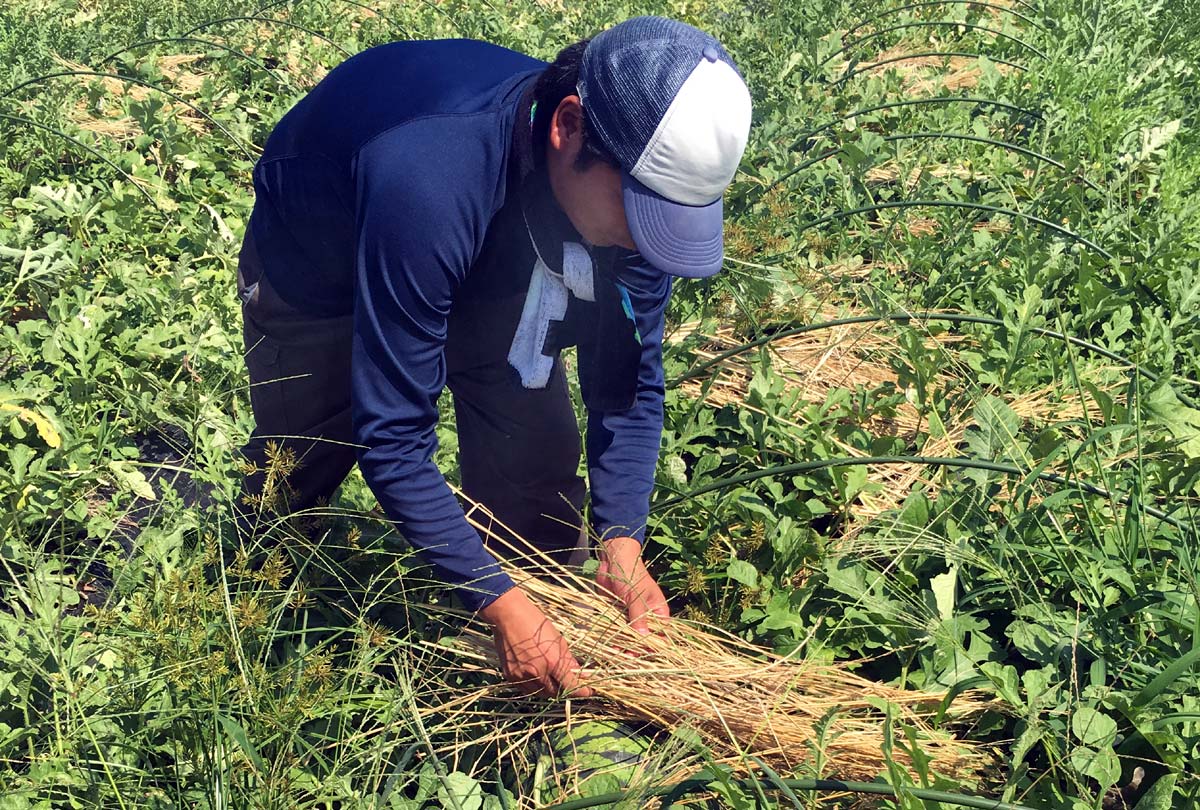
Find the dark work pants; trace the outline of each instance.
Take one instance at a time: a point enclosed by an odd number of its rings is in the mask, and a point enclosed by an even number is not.
[[[519,537],[564,564],[579,565],[587,556],[587,540],[580,521],[586,486],[578,471],[581,450],[578,426],[561,362],[546,389],[525,389],[506,361],[508,347],[502,336],[511,335],[523,301],[517,300],[456,302],[452,312],[446,349],[447,383],[454,396],[462,489],[470,499],[481,504],[514,535],[492,523],[491,530],[520,545]],[[326,504],[357,461],[351,422],[351,317],[325,318],[303,313],[282,300],[263,274],[252,238],[248,231],[239,261],[238,290],[242,302],[245,350],[255,428],[241,454],[253,468],[243,482],[242,528],[257,531],[279,515],[296,513]],[[267,481],[268,455],[281,450],[294,456],[295,464],[284,481]],[[482,533],[491,551],[508,556],[507,548]],[[471,516],[487,524],[486,516],[477,511]],[[264,487],[271,499],[263,502]]]

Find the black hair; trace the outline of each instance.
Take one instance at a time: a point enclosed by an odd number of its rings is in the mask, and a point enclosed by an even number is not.
[[[585,48],[590,40],[584,39],[562,49],[554,60],[538,78],[534,92],[536,107],[533,124],[533,135],[536,152],[539,160],[545,151],[551,119],[562,100],[568,96],[578,94],[577,87],[581,62]],[[575,162],[575,169],[584,170],[598,161],[619,168],[618,160],[601,141],[590,123],[586,108],[583,117],[583,144]]]

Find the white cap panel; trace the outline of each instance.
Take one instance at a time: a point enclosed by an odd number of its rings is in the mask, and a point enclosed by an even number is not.
[[[670,200],[689,205],[706,205],[718,199],[732,180],[746,144],[751,120],[751,99],[745,84],[734,68],[724,61],[703,58],[684,82],[630,174],[640,182]]]

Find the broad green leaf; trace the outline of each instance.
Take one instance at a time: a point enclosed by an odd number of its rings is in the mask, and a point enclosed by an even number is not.
[[[914,527],[923,528],[929,524],[930,503],[924,492],[917,491],[910,494],[904,502],[900,515],[900,520]]]
[[[776,77],[776,82],[782,82],[795,68],[803,59],[805,54],[801,52],[794,52],[789,57],[784,66],[779,72]]]
[[[843,497],[848,501],[854,498],[863,489],[867,482],[869,471],[866,466],[853,466],[845,469],[845,474],[841,487]]]
[[[142,472],[129,462],[121,461],[110,461],[107,468],[112,472],[116,481],[121,488],[141,498],[152,501],[157,499],[156,493]]]
[[[1102,788],[1108,788],[1119,780],[1121,773],[1121,767],[1119,759],[1111,749],[1107,748],[1098,750],[1084,746],[1076,747],[1071,753],[1070,758],[1071,766],[1079,773],[1087,775],[1099,782]]]
[[[1007,633],[1013,644],[1020,653],[1031,660],[1045,664],[1053,663],[1056,657],[1056,650],[1060,637],[1041,624],[1018,619],[1014,621],[1008,626]]]
[[[1179,449],[1190,458],[1200,457],[1200,411],[1183,405],[1170,386],[1164,384],[1154,389],[1145,399],[1147,407],[1158,423],[1165,427],[1179,443]]]
[[[1017,671],[1015,667],[1010,665],[1003,665],[993,660],[980,665],[979,669],[992,683],[1000,697],[1014,707],[1019,707],[1023,705],[1020,693],[1020,689]]]
[[[967,439],[973,455],[985,459],[994,459],[1006,455],[1015,445],[1021,423],[1020,418],[1005,401],[997,397],[989,395],[981,398],[972,412],[976,427],[968,432]]]
[[[804,620],[793,609],[787,593],[777,592],[770,599],[765,609],[766,616],[759,625],[760,629],[765,631],[778,630],[787,630],[802,631],[805,627]]]
[[[1174,807],[1173,796],[1177,780],[1177,774],[1166,774],[1155,781],[1143,795],[1133,810],[1170,810]]]
[[[1111,718],[1094,708],[1086,706],[1080,706],[1071,717],[1071,732],[1084,746],[1102,747],[1111,745],[1115,738],[1117,730],[1117,723]]]
[[[27,445],[22,444],[18,444],[8,449],[8,455],[11,474],[15,482],[19,482],[24,479],[30,463],[35,455],[34,450]]]
[[[856,599],[861,597],[868,589],[866,572],[861,564],[847,557],[827,558],[824,565],[828,586],[838,592]]]
[[[439,801],[445,810],[480,810],[483,803],[483,791],[478,782],[467,774],[455,770],[443,779],[437,793]]]
[[[934,596],[939,615],[944,622],[953,618],[956,595],[957,575],[957,566],[951,566],[949,571],[932,577],[930,581],[930,589]]]
[[[726,571],[728,578],[748,587],[753,587],[757,583],[758,573],[752,564],[746,561],[738,559],[735,559],[730,561]]]

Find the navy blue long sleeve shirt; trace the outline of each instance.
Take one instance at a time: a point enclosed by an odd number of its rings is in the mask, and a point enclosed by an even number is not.
[[[457,586],[468,608],[482,608],[514,584],[484,547],[435,464],[437,403],[447,377],[444,349],[451,306],[468,275],[513,273],[528,279],[530,267],[506,267],[480,260],[484,246],[502,239],[530,241],[530,233],[495,233],[513,218],[496,215],[519,202],[518,192],[537,161],[529,142],[531,88],[546,63],[482,41],[448,40],[394,43],[366,50],[338,66],[286,115],[272,133],[254,173],[256,201],[250,224],[269,280],[283,298],[304,312],[332,316],[353,314],[352,415],[360,469],[384,510],[445,583]],[[588,410],[586,445],[594,529],[603,536],[643,536],[662,430],[663,377],[661,351],[664,314],[671,288],[669,276],[634,260],[614,267],[615,276],[625,289],[640,344],[618,369],[595,334],[579,340],[579,374]],[[581,241],[573,232],[550,237]],[[512,333],[493,337],[511,342]]]

